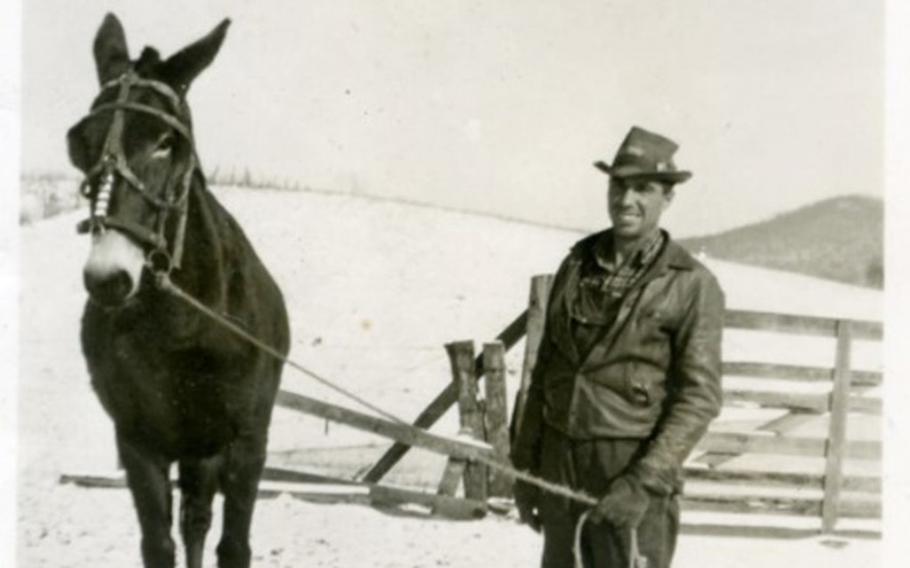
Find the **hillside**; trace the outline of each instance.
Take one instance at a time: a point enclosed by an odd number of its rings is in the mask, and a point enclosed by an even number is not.
[[[770,219],[714,235],[687,239],[682,242],[693,252],[704,252],[711,257],[791,272],[795,272],[862,286],[881,288],[883,284],[883,203],[879,199],[857,196],[844,196],[829,199],[782,214]]]

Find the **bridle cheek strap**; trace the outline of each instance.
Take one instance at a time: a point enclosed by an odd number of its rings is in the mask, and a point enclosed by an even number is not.
[[[78,224],[77,229],[80,233],[94,232],[112,228],[126,232],[141,242],[150,246],[148,265],[155,270],[169,272],[181,265],[188,210],[188,196],[193,176],[198,166],[191,129],[178,118],[181,111],[181,99],[169,86],[162,82],[139,77],[131,70],[103,86],[101,91],[114,87],[120,87],[116,102],[97,105],[83,120],[87,120],[102,113],[113,112],[113,118],[105,140],[100,160],[88,173],[81,186],[85,195],[93,180],[101,177],[100,185],[91,205],[89,218]],[[126,111],[143,113],[159,119],[186,139],[190,147],[189,163],[179,182],[177,192],[169,191],[163,200],[150,193],[142,182],[129,167],[123,146],[124,115]],[[137,191],[158,210],[155,231],[138,223],[110,216],[110,203],[116,176],[124,180],[127,186]],[[153,106],[127,101],[131,87],[149,88],[164,96],[169,102],[173,110],[172,115]],[[170,211],[176,211],[178,215],[174,238],[170,252],[165,232]],[[151,258],[160,259],[162,255],[167,258],[163,267],[161,262],[152,262]]]

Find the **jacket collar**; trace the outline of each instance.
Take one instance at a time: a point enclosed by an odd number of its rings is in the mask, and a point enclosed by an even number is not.
[[[664,236],[666,243],[663,250],[656,259],[654,267],[659,274],[664,268],[682,270],[693,270],[696,266],[696,262],[689,252],[673,240],[667,231],[660,229]],[[612,238],[612,228],[592,234],[577,242],[571,249],[573,256],[579,259],[592,252],[601,238]]]

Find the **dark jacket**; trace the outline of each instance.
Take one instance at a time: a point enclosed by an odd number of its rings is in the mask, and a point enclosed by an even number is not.
[[[652,266],[624,296],[616,319],[584,358],[579,353],[572,337],[569,309],[575,298],[582,261],[603,233],[595,234],[577,243],[561,265],[552,283],[545,329],[532,377],[523,418],[512,452],[516,467],[539,471],[541,434],[545,424],[573,439],[631,438],[644,440],[641,457],[632,465],[644,483],[657,490],[668,491],[678,487],[681,465],[721,409],[721,341],[725,298],[714,276],[679,245],[669,239]]]

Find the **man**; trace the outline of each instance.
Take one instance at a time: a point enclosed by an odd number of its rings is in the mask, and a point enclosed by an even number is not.
[[[601,499],[583,526],[580,549],[586,567],[629,567],[630,549],[637,545],[649,568],[668,568],[677,539],[682,464],[721,408],[721,338],[725,298],[714,276],[658,227],[661,216],[674,199],[674,186],[691,178],[691,173],[677,170],[672,158],[678,146],[672,140],[634,126],[620,146],[612,166],[599,161],[594,165],[609,176],[608,211],[613,227],[579,241],[562,263],[554,279],[548,303],[546,324],[520,425],[513,424],[514,441],[512,455],[515,467]],[[525,483],[516,484],[515,497],[522,520],[544,535],[543,568],[572,567],[574,530],[585,507]]]

